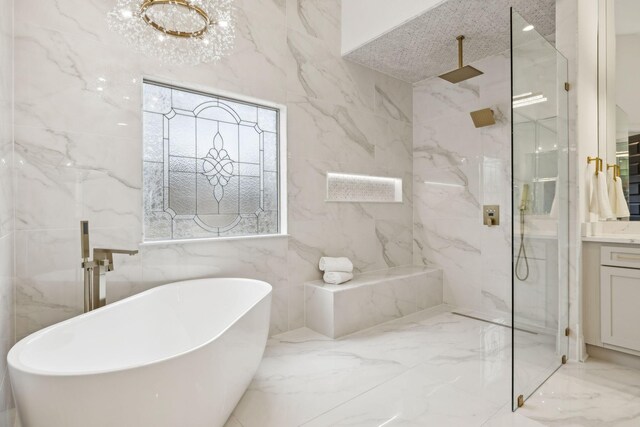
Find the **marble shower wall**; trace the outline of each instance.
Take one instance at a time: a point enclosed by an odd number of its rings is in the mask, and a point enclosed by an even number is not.
[[[113,301],[166,282],[208,276],[242,276],[266,280],[274,286],[272,334],[304,326],[304,282],[320,278],[316,263],[321,254],[350,256],[359,272],[412,263],[412,86],[340,59],[340,0],[237,0],[237,39],[234,54],[216,64],[193,67],[168,66],[136,53],[106,28],[105,15],[116,1],[24,0],[16,3],[16,225],[17,325],[18,337],[82,312],[82,287],[79,252],[78,221],[90,220],[93,246],[136,248],[141,240],[141,80],[143,76],[227,91],[284,104],[288,106],[289,236],[270,238],[144,246],[136,257],[118,257],[108,280],[108,298]],[[326,171],[378,174],[404,178],[404,203],[384,205],[324,203]]]
[[[8,410],[12,405],[11,389],[7,371],[6,356],[9,350],[15,341],[14,278],[14,230],[12,165],[13,161],[13,0],[0,0],[0,68],[0,426],[9,426]]]
[[[453,305],[502,317],[511,311],[511,236],[510,81],[510,61],[508,52],[476,62],[472,65],[484,72],[482,76],[454,85],[436,77],[414,84],[414,133],[413,146],[414,194],[414,262],[418,264],[433,264],[442,267],[444,274],[444,301]],[[476,129],[473,125],[469,112],[491,107],[496,115],[497,125]],[[483,225],[482,206],[486,204],[498,204],[501,209],[501,224],[490,228]]]

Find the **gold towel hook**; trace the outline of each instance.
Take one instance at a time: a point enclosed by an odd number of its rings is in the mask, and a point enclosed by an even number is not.
[[[596,169],[595,167],[596,177],[603,169],[603,160],[599,157],[593,157],[589,156],[587,159],[587,164],[589,164],[593,162],[594,160],[596,163]]]
[[[616,164],[607,164],[607,172],[609,169],[613,169],[613,178],[615,182],[618,179],[619,175],[619,166]]]

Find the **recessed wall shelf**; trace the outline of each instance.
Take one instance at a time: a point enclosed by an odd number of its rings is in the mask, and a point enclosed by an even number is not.
[[[387,203],[402,203],[402,179],[390,177],[381,177],[365,175],[327,172],[327,202],[358,202]]]

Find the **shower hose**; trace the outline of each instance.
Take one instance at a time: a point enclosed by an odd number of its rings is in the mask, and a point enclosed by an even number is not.
[[[529,276],[529,265],[524,242],[525,209],[520,209],[520,245],[519,249],[516,263],[515,268],[515,274],[517,278],[521,281],[526,281]],[[524,275],[520,276],[520,266],[522,261],[524,261]]]

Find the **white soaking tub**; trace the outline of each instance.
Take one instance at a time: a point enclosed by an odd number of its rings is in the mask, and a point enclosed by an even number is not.
[[[41,330],[18,342],[8,354],[9,370],[18,412],[23,427],[130,427],[222,426],[244,393],[256,371],[263,355],[268,334],[272,287],[268,284],[257,280],[229,278],[192,280],[164,285]]]

